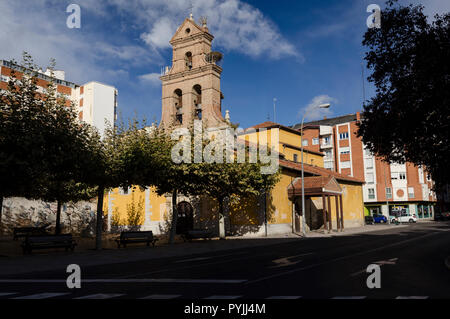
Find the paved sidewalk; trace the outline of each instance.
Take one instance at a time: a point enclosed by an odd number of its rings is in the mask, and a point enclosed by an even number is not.
[[[290,234],[266,237],[267,238],[230,238],[225,241],[218,240],[208,241],[197,241],[189,243],[177,243],[173,245],[161,245],[154,248],[149,248],[140,246],[123,249],[110,248],[101,251],[89,250],[77,250],[73,253],[68,253],[61,251],[38,252],[32,255],[5,257],[0,257],[0,277],[30,272],[54,270],[61,269],[61,274],[65,274],[66,267],[70,264],[77,264],[82,267],[145,260],[173,257],[190,256],[198,254],[229,250],[248,248],[259,246],[267,246],[301,240],[311,240],[315,238],[328,238],[336,236],[347,236],[389,229],[400,229],[409,226],[405,225],[393,226],[395,225],[369,225],[363,227],[347,229],[342,233],[333,232],[332,234],[327,234],[312,232],[308,234],[306,239],[294,234]]]

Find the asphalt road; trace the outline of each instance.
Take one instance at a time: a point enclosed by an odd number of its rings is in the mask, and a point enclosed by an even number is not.
[[[189,256],[155,259],[144,261],[86,267],[81,270],[81,289],[67,289],[65,269],[43,272],[37,272],[5,277],[0,275],[0,299],[26,298],[39,299],[71,299],[76,298],[99,299],[105,298],[124,299],[265,299],[269,298],[282,299],[314,299],[351,298],[384,299],[409,298],[450,299],[450,265],[447,259],[450,255],[450,222],[421,223],[402,228],[393,227],[387,230],[354,235],[329,238],[311,238],[295,240],[290,239],[280,244],[215,252]],[[366,270],[370,264],[381,265],[381,289],[368,289],[366,282],[369,275]]]

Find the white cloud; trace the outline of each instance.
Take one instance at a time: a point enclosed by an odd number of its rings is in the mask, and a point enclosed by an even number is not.
[[[150,83],[152,85],[156,86],[161,85],[160,74],[158,73],[151,73],[147,74],[141,75],[139,77],[140,80]]]
[[[235,51],[255,58],[263,56],[273,59],[287,57],[295,57],[301,60],[302,56],[292,43],[285,39],[275,24],[258,9],[240,0],[193,0],[193,7],[194,19],[204,16],[208,18],[208,27],[215,38],[215,45],[227,51]],[[190,4],[190,0],[173,0],[169,1],[163,0],[99,0],[117,8],[119,12],[134,17],[135,27],[145,26],[146,30],[141,33],[141,39],[152,48],[163,49],[170,47],[169,41],[175,32],[177,28],[188,15]]]
[[[305,114],[305,120],[308,121],[317,120],[322,118],[325,116],[329,117],[334,113],[329,109],[324,109],[317,107],[323,104],[331,103],[337,103],[337,99],[331,97],[327,95],[320,95],[315,97],[314,97],[308,105],[300,109],[298,115],[301,119]]]

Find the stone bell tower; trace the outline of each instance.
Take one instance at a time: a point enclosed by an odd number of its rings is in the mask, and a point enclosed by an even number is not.
[[[222,127],[227,124],[222,115],[221,104],[223,97],[220,87],[222,69],[218,64],[222,57],[220,53],[211,51],[213,37],[207,27],[205,17],[200,23],[200,27],[190,15],[177,30],[170,42],[173,48],[172,68],[167,67],[161,77],[162,85],[162,114],[161,125],[166,128],[188,127],[196,119],[202,120],[207,127]]]

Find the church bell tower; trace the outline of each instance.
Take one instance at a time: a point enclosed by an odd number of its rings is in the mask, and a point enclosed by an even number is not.
[[[222,69],[218,64],[223,57],[220,53],[211,51],[212,42],[214,37],[209,33],[206,22],[206,18],[203,18],[199,26],[190,15],[177,30],[170,42],[173,48],[172,68],[167,67],[161,77],[162,85],[162,113],[161,126],[168,128],[189,127],[195,119],[202,120],[207,127],[221,127],[227,124],[222,115],[221,103],[224,98],[220,88],[220,84]]]

